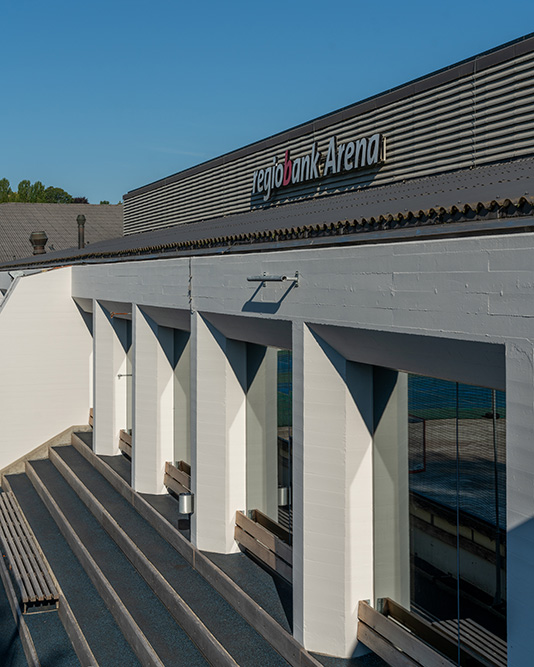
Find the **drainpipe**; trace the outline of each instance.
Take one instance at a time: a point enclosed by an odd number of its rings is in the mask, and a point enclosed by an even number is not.
[[[81,214],[77,216],[78,232],[78,248],[82,250],[85,246],[84,235],[84,228],[86,219],[84,215]]]

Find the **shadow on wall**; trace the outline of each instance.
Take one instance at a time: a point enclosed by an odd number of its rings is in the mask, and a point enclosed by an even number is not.
[[[294,282],[288,284],[276,285],[260,282],[250,299],[243,305],[242,311],[259,313],[272,314],[276,313],[279,309],[282,303],[296,286]]]

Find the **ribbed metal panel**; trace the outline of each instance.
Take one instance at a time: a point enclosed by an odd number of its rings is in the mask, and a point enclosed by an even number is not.
[[[534,154],[534,53],[519,57],[364,113],[313,131],[308,134],[250,154],[227,163],[218,165],[191,176],[127,198],[124,203],[125,234],[159,229],[182,223],[191,222],[312,197],[349,191],[366,186],[381,185],[407,179]],[[261,195],[251,196],[252,177],[255,170],[267,167],[275,155],[280,161],[288,148],[292,158],[307,154],[315,140],[324,156],[329,138],[336,134],[340,143],[377,133],[382,133],[386,137],[387,159],[379,168],[350,172],[274,192],[266,205]]]

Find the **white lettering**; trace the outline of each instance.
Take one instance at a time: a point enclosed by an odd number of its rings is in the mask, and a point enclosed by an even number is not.
[[[319,178],[318,162],[322,154],[316,149],[316,143],[314,143],[312,147],[311,166],[309,179],[314,179]]]
[[[367,140],[364,138],[355,142],[355,153],[354,168],[359,168],[357,167],[365,166],[366,162],[366,156]]]
[[[345,150],[344,163],[344,167],[346,171],[350,170],[354,167],[354,163],[352,162],[352,158],[354,154],[355,150],[355,146],[354,142],[347,142]]]
[[[304,181],[309,180],[310,176],[310,155],[306,155],[302,160],[302,167],[301,182]]]
[[[297,158],[293,161],[292,182],[293,183],[299,183],[301,179],[301,158]]]
[[[385,159],[385,139],[381,133],[375,133],[368,138],[364,137],[338,145],[336,136],[332,136],[329,140],[325,161],[323,166],[321,153],[317,147],[317,142],[313,143],[310,152],[301,157],[290,159],[290,149],[286,150],[283,162],[278,162],[278,157],[273,157],[271,166],[253,172],[252,187],[252,194],[264,192],[264,201],[269,200],[274,189],[317,179],[322,177],[377,164]]]
[[[271,194],[272,181],[272,177],[273,167],[266,169],[264,181],[264,191],[265,189],[264,201],[266,201],[270,198]]]
[[[367,162],[369,165],[378,163],[380,157],[380,153],[381,135],[377,133],[370,137],[368,146],[367,151]]]
[[[333,174],[337,173],[336,166],[336,137],[331,137],[328,147],[327,155],[324,167],[323,176],[328,176],[329,169]]]
[[[341,162],[342,158],[345,148],[345,144],[341,144],[338,149],[337,164],[337,172],[339,173],[341,170]]]
[[[276,165],[274,173],[274,184],[276,188],[278,188],[282,185],[284,168],[282,163]]]

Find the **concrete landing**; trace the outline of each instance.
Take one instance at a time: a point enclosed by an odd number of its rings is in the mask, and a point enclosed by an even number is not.
[[[246,554],[242,553],[229,554],[225,555],[207,552],[203,552],[210,560],[222,570],[244,591],[290,633],[292,632],[293,615],[292,592],[292,586],[281,578],[270,572]]]
[[[356,658],[347,658],[349,659],[338,658],[316,654],[311,654],[326,667],[388,667],[389,664],[376,655],[371,653],[367,655]]]

